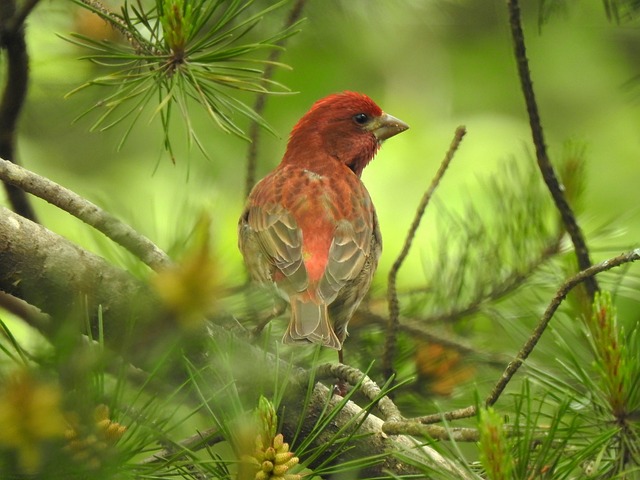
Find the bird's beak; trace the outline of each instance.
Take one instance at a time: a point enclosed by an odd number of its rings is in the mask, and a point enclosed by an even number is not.
[[[397,118],[385,113],[384,113],[374,121],[371,126],[371,130],[379,142],[381,142],[408,129],[409,127],[406,123]]]

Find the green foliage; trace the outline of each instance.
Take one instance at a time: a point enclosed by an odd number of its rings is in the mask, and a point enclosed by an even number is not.
[[[512,478],[513,464],[513,459],[510,453],[502,419],[492,407],[479,409],[478,422],[480,437],[479,445],[480,447],[480,460],[485,470],[488,479],[493,480],[508,480]]]
[[[563,447],[570,455],[564,461],[565,476],[576,469],[592,472],[595,478],[605,478],[637,471],[640,465],[638,442],[640,431],[637,413],[640,409],[638,394],[640,371],[638,328],[637,323],[627,335],[618,324],[617,316],[608,293],[596,296],[593,307],[593,314],[582,323],[576,332],[563,330],[554,336],[556,356],[560,366],[559,370],[550,372],[548,367],[533,369],[534,378],[549,394],[549,398],[559,405],[569,405],[565,416],[573,422],[572,435],[565,438]],[[557,474],[551,478],[567,478]]]
[[[194,144],[207,155],[192,120],[195,107],[203,109],[210,120],[224,131],[246,138],[236,118],[241,115],[269,130],[267,123],[239,98],[236,92],[270,93],[287,92],[286,87],[263,76],[263,69],[269,62],[259,56],[263,51],[279,48],[278,43],[296,32],[295,25],[255,41],[247,40],[250,32],[260,24],[264,17],[272,15],[286,0],[276,2],[253,13],[249,10],[254,0],[157,0],[150,5],[126,0],[120,13],[108,12],[101,5],[77,0],[79,5],[99,15],[122,33],[125,41],[115,42],[95,39],[75,33],[68,40],[92,52],[84,58],[104,68],[109,72],[77,87],[69,95],[91,87],[106,87],[110,92],[80,117],[95,111],[98,116],[91,129],[102,131],[127,122],[119,147],[123,144],[143,115],[152,105],[149,122],[159,117],[164,135],[164,148],[174,158],[171,128],[176,114],[185,128],[189,146]]]
[[[533,161],[524,163],[513,160],[504,164],[501,175],[483,180],[482,194],[473,196],[467,203],[462,213],[451,212],[442,207],[438,231],[439,237],[436,249],[429,257],[424,269],[428,276],[425,294],[412,297],[414,304],[408,308],[410,312],[417,307],[425,309],[429,321],[444,320],[451,322],[473,314],[513,292],[526,282],[548,260],[559,253],[561,232],[557,221],[550,220],[554,217],[552,204],[537,174]]]
[[[608,18],[617,22],[628,20],[635,18],[640,10],[640,1],[636,0],[603,0],[604,7]]]

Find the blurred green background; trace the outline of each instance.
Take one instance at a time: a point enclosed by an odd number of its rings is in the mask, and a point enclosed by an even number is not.
[[[481,180],[500,174],[504,160],[534,161],[527,118],[515,67],[504,1],[401,0],[392,2],[363,0],[307,2],[300,33],[290,39],[281,60],[293,69],[278,69],[275,78],[297,94],[269,97],[264,115],[279,135],[263,132],[258,165],[259,178],[275,167],[283,154],[289,130],[315,100],[331,92],[354,90],[369,94],[386,111],[406,121],[412,129],[387,143],[362,176],[376,204],[384,240],[384,251],[376,278],[378,288],[385,288],[388,269],[399,252],[416,207],[446,151],[457,125],[466,125],[468,133],[423,222],[410,255],[400,274],[400,285],[417,286],[424,283],[423,262],[436,236],[437,203],[458,210],[468,202],[483,204]],[[124,219],[166,249],[177,250],[203,210],[212,217],[215,248],[221,259],[221,277],[230,284],[240,284],[244,278],[242,262],[236,246],[236,224],[243,202],[248,142],[219,131],[203,114],[193,118],[210,158],[184,145],[181,125],[174,125],[177,144],[175,165],[162,150],[159,120],[145,114],[120,152],[115,149],[123,131],[121,126],[102,133],[89,131],[92,117],[72,120],[108,91],[96,87],[64,99],[67,92],[104,71],[78,58],[87,53],[59,37],[74,31],[100,31],[101,23],[89,23],[71,2],[41,3],[29,19],[28,36],[32,77],[29,95],[20,123],[19,156],[23,165],[77,192]],[[538,1],[523,1],[524,24],[531,69],[551,158],[561,155],[566,141],[584,142],[588,159],[586,192],[580,221],[593,249],[594,261],[639,244],[638,187],[640,179],[640,107],[636,77],[640,72],[640,33],[636,24],[609,22],[601,1],[561,2],[567,9],[558,9],[540,29]],[[73,218],[39,201],[36,205],[47,227],[104,255],[126,257],[117,247],[103,248],[108,242]],[[256,35],[280,28],[287,11],[287,4],[259,25]],[[252,95],[242,95],[252,105]]]
[[[300,33],[290,39],[281,60],[293,68],[277,70],[275,78],[298,94],[269,97],[264,115],[280,136],[263,133],[258,159],[259,178],[279,163],[290,128],[315,100],[331,92],[354,89],[371,95],[385,110],[411,124],[411,130],[387,143],[363,176],[376,205],[385,243],[377,280],[384,278],[401,245],[419,200],[444,155],[457,125],[465,124],[469,132],[437,194],[437,201],[455,208],[469,201],[482,202],[478,179],[500,175],[499,163],[514,156],[524,163],[533,161],[528,125],[513,58],[504,1],[308,1]],[[215,246],[223,260],[224,276],[232,282],[241,280],[242,265],[235,238],[235,223],[243,203],[247,142],[219,131],[204,117],[194,119],[211,160],[179,144],[175,166],[162,151],[159,121],[143,118],[121,151],[115,149],[123,130],[117,128],[103,133],[89,132],[91,118],[71,121],[105,92],[88,91],[63,99],[66,93],[97,74],[95,66],[78,59],[86,53],[57,36],[92,27],[70,2],[53,2],[40,5],[30,18],[28,32],[32,79],[27,105],[22,116],[19,148],[21,163],[89,198],[127,221],[167,249],[190,228],[201,209],[207,211],[214,221]],[[615,226],[615,236],[598,241],[594,247],[621,250],[638,243],[640,224],[638,214],[640,169],[638,128],[640,115],[635,78],[640,72],[640,33],[634,24],[617,25],[607,20],[601,1],[567,2],[567,8],[555,14],[539,29],[538,2],[523,2],[528,55],[551,157],[560,155],[566,140],[582,142],[587,146],[588,172],[582,226],[591,239],[605,226]],[[422,278],[422,259],[434,234],[436,208],[432,206],[423,222],[418,241],[400,275],[403,285],[420,285]],[[53,208],[37,203],[48,227],[90,247],[96,240],[87,227]],[[267,30],[283,23],[286,5],[258,27]],[[175,125],[175,138],[183,140],[181,125]],[[611,252],[593,252],[597,260]],[[252,105],[251,95],[242,95]]]

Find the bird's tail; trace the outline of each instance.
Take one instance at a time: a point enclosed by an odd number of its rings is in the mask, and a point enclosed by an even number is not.
[[[312,343],[317,343],[336,350],[342,349],[342,344],[336,335],[329,321],[327,305],[323,303],[319,303],[294,297],[290,297],[291,311],[291,317],[289,325],[283,339],[283,343],[287,344]]]

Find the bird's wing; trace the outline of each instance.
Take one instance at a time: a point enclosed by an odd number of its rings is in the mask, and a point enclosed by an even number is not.
[[[241,243],[254,243],[261,254],[271,266],[280,271],[292,289],[290,293],[295,291],[300,292],[306,289],[308,285],[308,276],[303,262],[302,243],[302,233],[291,213],[279,204],[271,203],[263,206],[253,205],[249,206],[245,215],[243,215],[244,223],[240,230]],[[270,280],[275,280],[272,274]]]
[[[363,218],[358,218],[354,221],[340,220],[337,225],[332,243],[330,247],[327,265],[318,287],[319,296],[327,303],[331,303],[345,284],[357,277],[370,253],[372,229]]]

